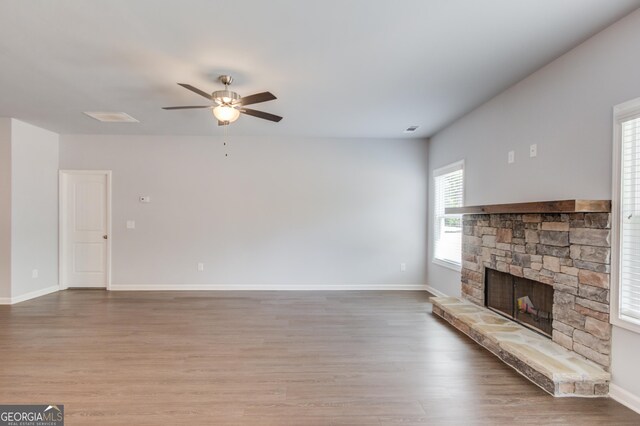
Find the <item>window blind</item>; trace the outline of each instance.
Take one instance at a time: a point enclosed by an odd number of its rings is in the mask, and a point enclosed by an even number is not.
[[[640,321],[640,115],[621,121],[621,172],[620,205],[621,213],[620,236],[620,314]]]
[[[451,207],[462,207],[464,190],[463,185],[464,176],[463,163],[459,162],[438,170],[434,174],[435,187],[434,202],[434,258],[449,263],[456,265],[461,265],[462,221],[462,215],[445,214],[445,209]]]

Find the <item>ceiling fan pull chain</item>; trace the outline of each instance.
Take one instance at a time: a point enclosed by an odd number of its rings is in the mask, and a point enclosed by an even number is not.
[[[223,131],[223,145],[225,148],[225,157],[228,157],[228,149],[225,147],[227,147],[228,135],[228,125],[225,125]]]

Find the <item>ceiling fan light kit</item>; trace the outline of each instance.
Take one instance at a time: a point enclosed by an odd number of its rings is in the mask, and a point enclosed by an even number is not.
[[[234,122],[239,118],[240,114],[239,110],[231,106],[224,105],[220,105],[213,108],[212,112],[214,116],[219,122],[223,122],[227,124]]]
[[[218,125],[224,126],[234,122],[238,119],[241,113],[263,119],[275,122],[279,122],[283,117],[261,111],[245,108],[246,105],[255,104],[277,99],[271,92],[264,92],[252,95],[246,97],[242,97],[235,92],[229,90],[228,86],[233,82],[233,78],[228,75],[223,75],[218,78],[225,86],[225,90],[215,91],[210,94],[193,86],[183,83],[177,83],[181,86],[214,102],[214,105],[200,106],[164,107],[166,110],[189,109],[211,108],[214,116],[218,121]]]

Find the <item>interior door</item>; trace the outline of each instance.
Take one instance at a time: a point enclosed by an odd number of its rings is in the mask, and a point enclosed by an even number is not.
[[[70,171],[61,173],[61,266],[61,288],[73,287],[106,288],[108,283],[109,247],[109,232],[110,226],[109,209],[110,173],[101,171]]]

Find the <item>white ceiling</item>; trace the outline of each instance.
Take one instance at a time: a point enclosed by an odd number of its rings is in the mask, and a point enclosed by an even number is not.
[[[221,88],[215,77],[228,72],[236,78],[233,88],[242,95],[270,89],[279,99],[254,107],[285,117],[279,124],[244,116],[228,130],[241,135],[289,135],[335,137],[404,137],[402,130],[411,125],[421,126],[411,137],[426,137],[639,6],[640,0],[403,0],[391,1],[351,0],[333,1],[272,0],[232,1],[190,0],[175,1],[137,0],[88,1],[84,0],[3,0],[0,4],[0,116],[14,117],[63,134],[176,134],[209,135],[220,132],[208,110],[164,111],[161,106],[207,104],[206,100],[176,85],[180,81],[211,91]],[[140,123],[100,123],[84,115],[82,111],[123,111],[139,119]]]

